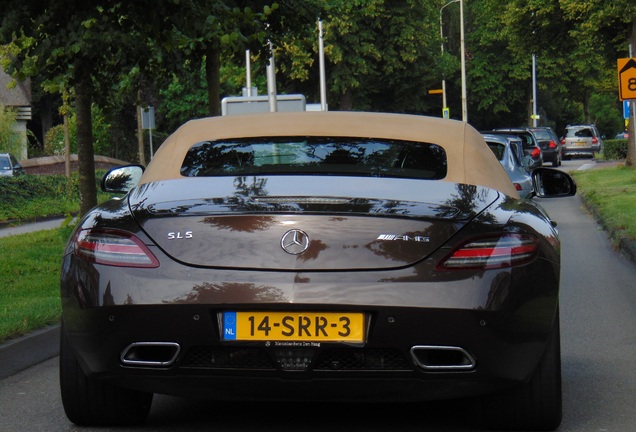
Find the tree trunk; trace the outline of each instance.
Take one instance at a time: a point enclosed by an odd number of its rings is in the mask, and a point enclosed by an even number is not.
[[[205,72],[208,91],[208,112],[210,116],[219,116],[220,114],[220,50],[211,45],[206,46],[206,67]]]
[[[68,115],[66,112],[63,117],[63,121],[65,149],[65,174],[67,178],[70,178],[71,174],[70,147],[70,133]]]
[[[340,101],[340,105],[339,109],[343,111],[351,111],[353,108],[353,96],[352,92],[350,88],[348,88],[341,96]]]
[[[80,202],[80,215],[84,215],[97,204],[97,196],[94,157],[92,127],[91,106],[92,102],[91,91],[90,77],[84,76],[78,76],[75,87],[76,93],[76,109],[78,157],[79,184]]]
[[[636,108],[636,104],[633,100],[630,104],[629,134],[626,162],[626,166],[634,166],[636,163],[636,114],[635,112]],[[636,17],[634,17],[632,21],[631,49],[632,55],[636,55],[636,32]]]

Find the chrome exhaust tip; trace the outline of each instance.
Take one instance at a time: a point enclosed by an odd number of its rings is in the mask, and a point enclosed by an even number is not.
[[[476,362],[473,356],[461,347],[443,346],[417,345],[412,347],[410,351],[413,359],[418,366],[426,371],[435,372],[460,371],[472,371],[476,366]]]
[[[180,344],[172,342],[136,342],[127,346],[122,352],[120,356],[121,363],[126,366],[145,367],[167,367],[172,365],[175,361],[180,351]]]

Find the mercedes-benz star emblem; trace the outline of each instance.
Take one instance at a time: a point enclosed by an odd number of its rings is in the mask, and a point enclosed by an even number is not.
[[[308,248],[309,244],[309,237],[303,230],[293,229],[286,232],[283,236],[281,240],[281,246],[285,252],[295,255],[301,254],[303,252]]]

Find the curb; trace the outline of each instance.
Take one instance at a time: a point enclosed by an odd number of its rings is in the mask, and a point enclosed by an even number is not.
[[[43,361],[59,355],[60,325],[56,324],[30,333],[26,335],[0,344],[0,379],[3,379]]]
[[[636,241],[625,238],[621,238],[618,246],[621,253],[627,258],[636,264]]]

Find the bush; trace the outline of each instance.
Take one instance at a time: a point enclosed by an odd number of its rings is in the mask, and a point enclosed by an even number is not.
[[[97,106],[93,105],[92,110],[93,141],[94,153],[98,155],[110,156],[110,126],[106,121],[104,114]],[[44,146],[44,154],[53,155],[63,155],[65,151],[64,130],[63,124],[52,127],[46,134]],[[70,153],[77,153],[77,133],[76,116],[72,112],[68,117],[69,124],[70,146]]]
[[[628,139],[613,139],[611,140],[605,140],[604,143],[603,154],[603,158],[608,160],[625,159],[627,156],[627,151]]]
[[[12,153],[19,158],[22,153],[22,146],[19,134],[15,132],[16,114],[14,110],[6,108],[0,103],[0,152],[7,152]]]
[[[62,175],[44,176],[33,176],[27,175],[21,176],[0,178],[0,195],[4,198],[0,204],[0,221],[6,221],[35,218],[50,215],[61,215],[72,212],[79,201],[79,185],[77,173],[69,179]]]
[[[80,207],[79,186],[79,177],[77,173],[73,173],[69,179],[62,175],[38,176],[27,175],[12,177],[0,177],[0,194],[3,198],[0,202],[0,222],[30,220],[50,216],[61,216],[78,212]],[[98,202],[102,202],[113,195],[98,191]],[[99,170],[96,174],[96,183],[100,182],[105,171]]]

